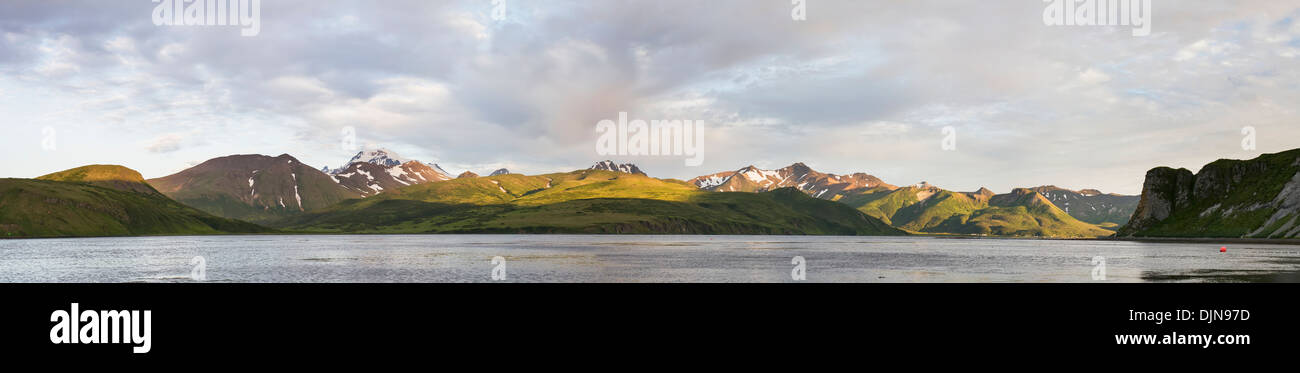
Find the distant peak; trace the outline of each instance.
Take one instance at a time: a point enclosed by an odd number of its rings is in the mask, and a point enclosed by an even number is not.
[[[475,178],[479,177],[479,175],[469,171],[466,171],[458,176],[457,178]]]
[[[1095,189],[1084,189],[1077,192],[1086,196],[1095,196],[1104,194],[1099,190]]]
[[[807,173],[813,170],[802,162],[797,162],[787,167],[787,168],[793,172],[801,174]]]
[[[931,184],[926,181],[922,181],[918,183],[911,186],[911,187],[921,189],[938,188],[932,184]]]
[[[618,164],[609,160],[605,160],[597,163],[588,169],[591,170],[599,170],[632,174],[647,175],[639,169],[636,165],[628,163],[626,164]]]
[[[501,168],[492,172],[489,176],[497,176],[511,174],[509,170],[505,168]]]
[[[358,162],[375,164],[381,166],[388,167],[399,166],[413,161],[404,158],[392,151],[385,148],[369,148],[360,151],[347,162],[340,167],[334,170],[335,172],[345,169],[350,165]]]
[[[429,162],[431,163],[426,163],[424,164],[428,166],[433,168],[432,169],[436,172],[449,178],[451,177],[451,174],[443,169],[438,164]]]
[[[1016,188],[1012,190],[1011,194],[1020,195],[1037,194],[1037,191],[1034,190],[1029,188]]]
[[[1090,189],[1074,190],[1058,187],[1054,185],[1046,185],[1033,188],[1028,188],[1042,194],[1050,192],[1061,191],[1076,193],[1087,197],[1103,195],[1102,191],[1095,189]]]

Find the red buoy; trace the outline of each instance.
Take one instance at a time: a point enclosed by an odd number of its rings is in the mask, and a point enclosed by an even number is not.
[[[1220,252],[1222,253],[1226,252],[1226,247],[1221,247]]]

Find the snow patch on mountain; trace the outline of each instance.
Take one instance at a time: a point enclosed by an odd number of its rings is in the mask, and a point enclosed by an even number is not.
[[[410,161],[403,158],[390,150],[380,148],[376,149],[364,150],[357,154],[339,169],[346,168],[353,163],[362,162],[388,167],[401,165]]]
[[[711,176],[705,178],[700,180],[697,186],[704,189],[715,187],[721,185],[731,178],[731,176],[722,177],[724,176],[711,175]]]
[[[617,164],[610,160],[606,160],[597,163],[588,169],[591,170],[600,170],[632,174],[647,175],[634,164]]]
[[[504,194],[509,194],[500,184],[498,181],[494,180],[490,180],[490,182],[499,187],[497,188]]]
[[[405,185],[412,185],[403,178],[407,177],[407,173],[404,167],[398,167],[391,167],[386,169],[386,172],[391,176],[398,182]]]
[[[863,173],[856,173],[849,175],[824,174],[813,170],[802,163],[796,163],[783,168],[774,170],[760,169],[754,166],[749,166],[733,171],[701,176],[688,181],[699,188],[711,191],[739,191],[760,192],[789,187],[793,187],[815,198],[833,199],[846,192],[866,188],[883,187],[892,190],[897,188],[873,176]]]
[[[299,209],[305,211],[302,204],[302,200],[301,196],[299,192],[299,188],[296,176],[296,173],[291,173],[294,183],[294,190],[295,198],[297,202]]]

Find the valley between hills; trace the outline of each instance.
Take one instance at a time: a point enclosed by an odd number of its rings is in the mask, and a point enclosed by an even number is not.
[[[54,173],[33,179],[0,179],[0,238],[233,234],[418,234],[422,233],[561,234],[863,235],[916,235],[1082,239],[1106,238],[1225,238],[1292,239],[1300,235],[1300,149],[1243,160],[1219,160],[1195,172],[1158,167],[1148,172],[1141,197],[1045,186],[1019,188],[1000,194],[984,188],[972,192],[951,191],[924,182],[900,187],[863,172],[846,175],[821,173],[800,162],[772,171],[750,166],[684,180],[652,178],[635,165],[603,161],[587,169],[539,175],[520,175],[501,168],[481,176],[468,171],[454,177],[437,165],[403,158],[386,149],[364,150],[338,167],[310,167],[291,156],[237,155],[215,158],[170,176],[146,180],[137,172],[122,166],[94,165]]]

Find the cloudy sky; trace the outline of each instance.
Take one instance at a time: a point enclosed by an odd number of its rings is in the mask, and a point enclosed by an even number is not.
[[[1137,194],[1146,169],[1162,165],[1193,169],[1218,158],[1247,158],[1300,146],[1300,1],[1153,1],[1152,35],[1135,38],[1129,26],[1046,26],[1043,21],[1044,1],[860,1],[808,0],[806,21],[793,21],[791,0],[629,1],[505,1],[504,19],[497,20],[492,0],[440,1],[261,1],[260,34],[245,38],[236,26],[155,26],[151,0],[81,1],[7,0],[0,3],[0,177],[30,177],[87,164],[123,164],[153,178],[168,175],[213,157],[234,154],[292,154],[307,164],[337,166],[353,154],[340,146],[343,128],[354,127],[360,145],[387,147],[408,158],[438,163],[450,172],[487,172],[500,167],[531,174],[582,169],[603,158],[636,163],[655,177],[685,178],[752,165],[775,169],[798,161],[830,173],[868,172],[900,186],[925,181],[953,190],[1049,185]],[[633,118],[703,120],[704,165],[686,168],[681,157],[605,157],[595,153],[596,123],[621,112]],[[1242,149],[1244,126],[1257,129],[1257,150]],[[956,129],[956,150],[941,149],[946,126]]]

